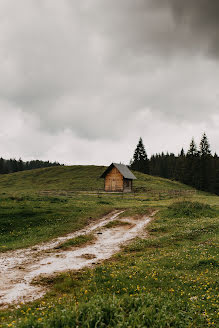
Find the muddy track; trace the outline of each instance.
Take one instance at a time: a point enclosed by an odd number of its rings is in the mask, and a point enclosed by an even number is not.
[[[150,222],[151,218],[146,216],[135,218],[125,218],[119,219],[130,224],[109,228],[103,228],[106,224],[117,219],[123,211],[114,211],[96,222],[79,231],[33,247],[7,252],[0,255],[0,307],[6,307],[11,304],[31,301],[41,297],[46,293],[45,287],[30,283],[43,275],[50,275],[61,272],[71,270],[78,270],[96,264],[105,259],[107,259],[120,250],[121,245],[129,241],[137,236],[142,235],[144,231],[144,227]],[[96,237],[95,241],[91,244],[81,246],[65,250],[55,249],[58,245],[79,235],[93,233]]]

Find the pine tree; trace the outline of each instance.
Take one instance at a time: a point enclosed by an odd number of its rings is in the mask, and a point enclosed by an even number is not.
[[[180,152],[179,157],[185,157],[185,153],[183,147]]]
[[[192,138],[189,149],[186,155],[186,174],[185,183],[192,186],[197,188],[199,185],[199,176],[200,172],[199,167],[200,165],[199,152],[195,143],[194,138]]]
[[[204,133],[201,140],[200,145],[200,155],[202,158],[205,157],[210,157],[211,155],[210,145],[209,144],[208,139],[205,133]]]
[[[61,165],[57,162],[53,162],[46,161],[46,162],[38,160],[28,161],[30,162],[23,162],[20,158],[19,161],[18,161],[14,159],[10,159],[8,160],[1,158],[0,159],[0,174],[6,174],[15,172],[20,171],[33,169],[38,168],[49,167],[53,166],[57,166]]]
[[[187,156],[190,157],[190,156],[192,157],[197,156],[198,152],[197,147],[195,143],[194,138],[192,138],[190,145],[190,147],[187,153]]]
[[[24,164],[22,160],[20,159],[22,158],[20,158],[17,165],[18,165],[18,171],[23,171],[24,169]]]
[[[217,156],[215,159],[214,157],[215,165],[215,178],[214,193],[216,193],[218,196],[219,194],[219,159]]]
[[[180,153],[180,154],[177,159],[176,172],[176,179],[184,183],[186,183],[186,158],[185,153],[183,147]]]
[[[211,181],[210,177],[211,165],[211,152],[209,143],[206,134],[204,133],[201,140],[200,145],[200,189],[205,190],[207,191],[211,189],[210,186]]]
[[[3,174],[4,172],[4,160],[1,156],[0,161],[0,174]]]
[[[144,173],[148,174],[149,172],[149,162],[147,156],[147,155],[143,142],[142,138],[140,138],[136,148],[134,152],[133,158],[131,162],[131,169]]]

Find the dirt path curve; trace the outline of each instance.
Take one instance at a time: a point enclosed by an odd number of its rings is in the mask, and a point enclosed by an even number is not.
[[[0,307],[5,307],[12,303],[25,302],[31,301],[41,297],[45,294],[46,290],[41,286],[31,284],[31,281],[43,274],[48,275],[64,271],[73,270],[78,270],[86,266],[87,267],[97,263],[102,260],[107,259],[120,250],[120,246],[126,242],[143,233],[143,227],[147,225],[152,218],[144,216],[139,218],[122,218],[121,220],[131,223],[128,225],[119,226],[112,228],[103,228],[108,222],[116,220],[123,211],[114,211],[96,222],[79,231],[66,235],[68,236],[58,238],[49,242],[38,245],[34,247],[7,252],[0,255]],[[97,237],[94,243],[76,248],[65,250],[55,249],[55,247],[67,240],[83,234],[89,233],[94,233]]]

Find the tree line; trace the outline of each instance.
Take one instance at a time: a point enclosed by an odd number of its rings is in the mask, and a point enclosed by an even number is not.
[[[142,138],[140,138],[131,161],[130,164],[131,169],[144,173],[169,179],[176,180],[200,190],[214,193],[219,195],[219,158],[217,154],[212,155],[208,138],[204,132],[198,148],[193,138],[186,154],[183,148],[177,156],[172,153],[163,153],[152,155],[150,159],[148,159]]]
[[[17,160],[15,159],[11,159],[7,160],[3,158],[0,158],[0,174],[7,174],[20,171],[35,169],[39,168],[43,168],[48,167],[61,165],[57,162],[43,161],[39,160],[23,161],[21,159]]]

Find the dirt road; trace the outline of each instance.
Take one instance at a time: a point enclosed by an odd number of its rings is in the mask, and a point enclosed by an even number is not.
[[[121,245],[140,235],[144,232],[144,227],[150,222],[151,218],[146,216],[135,218],[122,218],[121,221],[125,221],[131,224],[108,228],[103,227],[111,221],[117,220],[122,211],[115,211],[81,230],[56,239],[30,248],[7,252],[0,255],[0,307],[5,307],[10,304],[15,303],[32,301],[43,296],[47,291],[41,286],[30,283],[41,275],[51,275],[59,272],[71,270],[78,270],[98,263],[102,260],[107,259],[120,250]],[[56,249],[57,246],[67,240],[83,234],[87,234],[92,232],[96,237],[95,241],[91,244],[86,245],[65,250]]]

